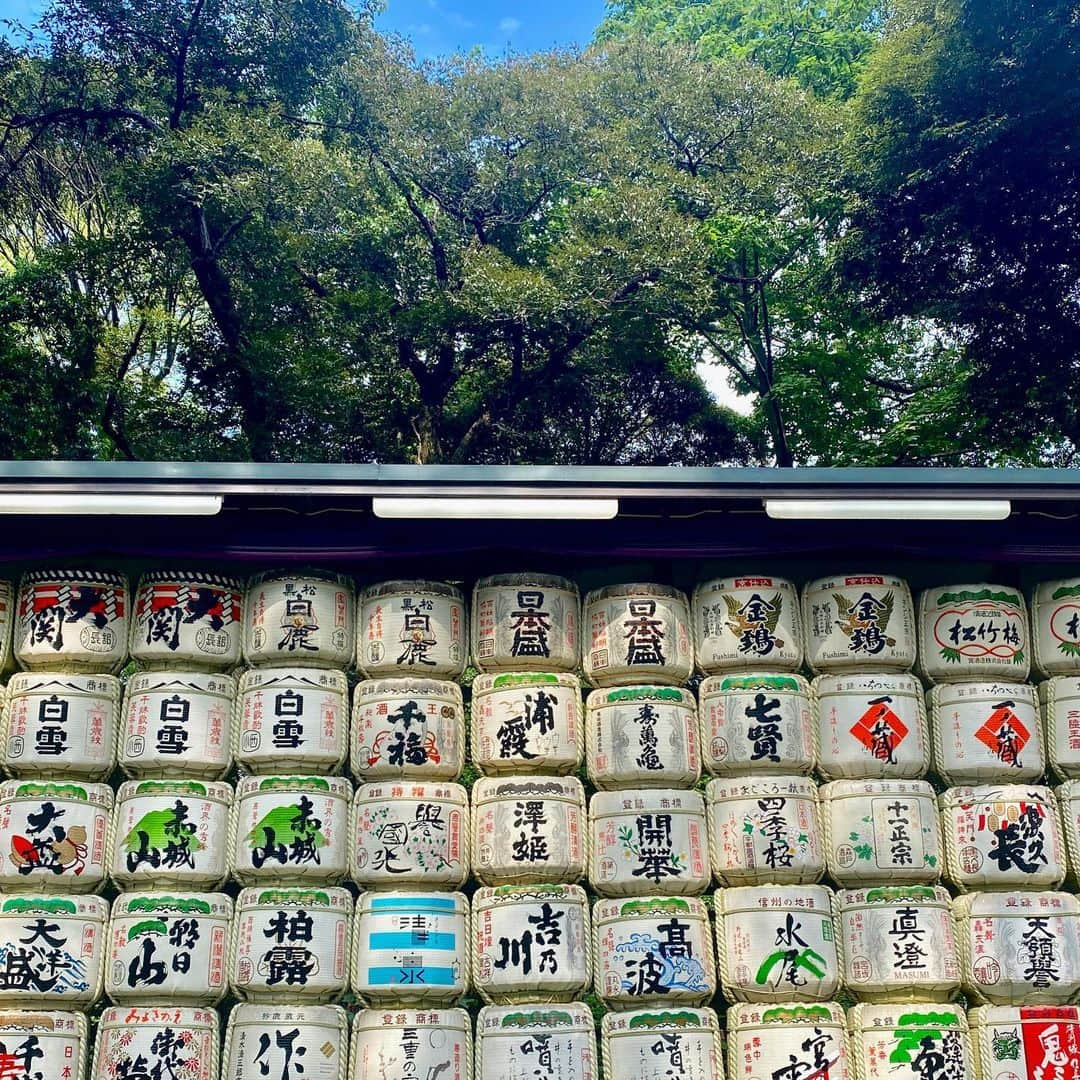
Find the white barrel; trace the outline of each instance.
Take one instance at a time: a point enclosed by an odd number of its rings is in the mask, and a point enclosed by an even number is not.
[[[1074,884],[1080,881],[1080,781],[1069,780],[1055,790],[1055,795],[1060,811],[1067,862],[1067,879]]]
[[[1031,599],[1032,668],[1042,677],[1080,675],[1080,577],[1043,582],[1035,586]]]
[[[982,785],[947,789],[939,798],[945,854],[945,878],[961,892],[981,890],[1034,890],[1059,888],[1066,875],[1065,845],[1060,825],[1057,802],[1051,788],[1035,785]]]
[[[355,601],[352,581],[344,575],[307,569],[295,572],[280,570],[257,576],[248,585],[245,603],[244,659],[253,666],[265,664],[343,669],[353,663],[355,635]]]
[[[410,1009],[394,1008],[391,1013],[383,1008],[361,1009],[353,1018],[350,1054],[350,1071],[352,1080],[387,1080],[387,1070],[395,1070],[399,1077],[414,1077],[419,1080],[472,1080],[473,1039],[470,1015],[463,1009]]]
[[[591,783],[602,789],[693,786],[700,777],[701,762],[696,702],[692,693],[675,687],[655,686],[635,686],[594,690],[586,699],[586,765]]]
[[[127,683],[118,749],[119,763],[126,775],[135,778],[190,777],[211,780],[224,778],[232,764],[232,715],[237,683],[231,676],[207,672],[169,670],[135,673]]]
[[[84,893],[98,891],[107,879],[107,840],[114,798],[112,789],[104,784],[23,780],[9,780],[0,784],[0,892],[33,891]]]
[[[72,776],[97,781],[106,780],[116,765],[116,735],[119,723],[122,693],[120,681],[114,676],[40,672],[14,674],[8,684],[4,713],[3,766],[13,775],[23,777],[51,777]]]
[[[336,772],[345,760],[348,750],[349,706],[347,677],[340,670],[299,667],[259,667],[245,672],[240,678],[234,717],[234,755],[239,766],[256,773],[290,771],[315,773]]]
[[[1023,683],[980,682],[936,685],[929,691],[928,698],[936,773],[948,784],[1039,781],[1045,771],[1045,753],[1035,688]]]
[[[109,951],[104,991],[115,1004],[138,1003],[151,1000],[210,1006],[219,1003],[227,991],[226,966],[233,912],[233,899],[222,893],[144,892],[121,894],[113,903],[109,932]]]
[[[243,584],[237,579],[200,571],[178,571],[161,570],[143,574],[135,594],[129,646],[130,656],[140,663],[159,669],[166,668],[224,670],[234,667],[241,659]]]
[[[13,634],[15,621],[15,610],[16,606],[15,589],[11,581],[0,580],[0,672],[10,671],[15,665],[15,658],[13,650]]]
[[[984,1080],[1072,1080],[1080,1068],[1080,1008],[1074,1005],[1045,1006],[1043,1005],[980,1006],[968,1012],[978,1076]]]
[[[587,821],[584,787],[576,777],[535,776],[527,778],[481,778],[472,788],[472,831],[473,873],[482,884],[573,883],[585,877]]]
[[[221,1074],[224,1080],[346,1080],[348,1073],[348,1024],[346,1011],[336,1005],[297,1004],[296,1005],[244,1004],[235,1006],[230,1014],[226,1031]]]
[[[365,588],[361,594],[356,664],[366,678],[408,677],[455,680],[464,672],[468,649],[465,602],[461,591],[449,583],[426,581],[388,581]]]
[[[819,675],[812,683],[817,729],[818,770],[827,779],[918,779],[926,776],[931,766],[931,742],[922,685],[915,676],[905,673]]]
[[[688,602],[684,593],[667,585],[635,583],[597,589],[587,594],[583,608],[584,633],[588,635],[588,643],[583,648],[583,670],[586,679],[594,688],[647,683],[682,686],[693,671],[693,649]]]
[[[533,885],[477,889],[473,899],[473,936],[472,973],[475,989],[486,1003],[575,1001],[592,987],[592,975],[589,906],[584,889],[574,885]]]
[[[0,1061],[6,1062],[15,1071],[7,1073],[15,1080],[34,1080],[48,1077],[63,1080],[84,1080],[89,1047],[89,1026],[84,1014],[72,1012],[20,1010],[0,1012]]]
[[[350,803],[353,791],[349,780],[339,777],[287,775],[244,777],[238,782],[230,827],[230,872],[242,884],[259,885],[268,882],[306,884],[313,882],[336,884],[345,879],[348,869]]]
[[[813,770],[816,757],[816,737],[809,686],[804,678],[794,673],[753,672],[715,676],[704,679],[698,689],[702,753],[705,769],[714,776],[747,775],[753,773],[808,774]]]
[[[807,664],[818,674],[857,671],[908,671],[914,665],[917,653],[914,608],[910,589],[906,581],[894,575],[877,573],[836,574],[809,582],[803,589],[802,604]]]
[[[942,886],[896,885],[838,892],[839,917],[844,965],[843,983],[851,994],[863,1001],[945,1001],[953,999],[960,986],[959,962],[949,894]]]
[[[465,721],[461,688],[455,683],[417,676],[408,678],[380,679],[360,682],[355,689],[351,731],[350,769],[358,783],[407,777],[423,780],[456,780],[460,775],[465,763]]]
[[[476,1059],[474,1080],[535,1080],[538,1076],[557,1080],[598,1080],[599,1070],[593,1014],[584,1003],[568,1003],[563,1005],[486,1006],[480,1010],[476,1025]]]
[[[733,1004],[726,1013],[727,1035],[727,1075],[730,1080],[796,1080],[800,1077],[817,1077],[822,1080],[854,1080],[854,1070],[849,1053],[845,1013],[839,1004],[822,1002],[814,1004]]]
[[[602,1047],[605,1075],[609,1077],[632,1077],[636,1080],[666,1080],[673,1075],[688,1080],[724,1080],[722,1042],[718,1019],[713,1009],[677,1007],[673,1004],[671,1010],[647,1009],[605,1015],[602,1022]]]
[[[760,883],[797,884],[820,881],[826,868],[816,784],[808,777],[785,777],[724,778],[710,781],[706,788],[710,857],[713,876],[722,885],[756,884]]]
[[[140,1069],[149,1077],[159,1076],[164,1080],[218,1080],[220,1051],[218,1014],[212,1009],[160,1004],[112,1006],[104,1011],[99,1020],[90,1080],[110,1080],[121,1077],[138,1078]]]
[[[1052,773],[1061,781],[1080,778],[1080,677],[1056,676],[1039,684],[1038,691],[1048,765]]]
[[[942,1003],[927,1004],[859,1004],[849,1011],[850,1047],[858,1080],[977,1080],[966,1015],[962,1006]]]
[[[589,881],[594,890],[602,896],[639,896],[659,893],[683,895],[703,893],[709,883],[708,841],[704,801],[696,791],[648,789],[640,792],[596,792],[589,802],[589,844],[588,863]]]
[[[926,589],[921,595],[919,605],[920,671],[932,683],[1001,680],[1021,683],[1027,679],[1030,660],[1026,608],[1021,592],[1010,587],[981,583],[941,586]]]
[[[33,1006],[85,1010],[99,999],[102,989],[109,904],[98,896],[53,896],[27,893],[0,896],[0,1008]]]
[[[470,869],[470,821],[468,795],[465,788],[456,783],[381,783],[358,785],[351,813],[352,834],[349,877],[362,887],[385,888],[418,885],[425,888],[461,888],[468,880]]]
[[[528,772],[562,774],[575,771],[584,761],[584,737],[580,680],[571,673],[510,672],[478,675],[471,685],[471,746],[473,763],[486,775]]]
[[[353,993],[374,1007],[380,1004],[447,1005],[460,1000],[470,989],[470,901],[460,892],[393,891],[361,893],[357,903],[351,967]]]
[[[1035,892],[1018,896],[998,893],[974,893],[959,897],[954,902],[963,991],[975,1002],[987,1004],[1073,1004],[1080,995],[1080,900],[1075,895],[1059,892]]]
[[[803,656],[802,623],[797,590],[789,580],[767,576],[743,576],[708,580],[698,585],[691,596],[695,658],[700,671],[718,675],[733,671],[796,670],[802,666]]]
[[[173,780],[126,781],[119,786],[110,843],[110,876],[121,887],[211,889],[219,887],[228,875],[228,853],[229,815],[233,800],[233,789],[228,783]]]
[[[26,669],[115,673],[122,667],[127,655],[128,629],[128,585],[126,576],[111,571],[91,570],[32,571],[24,576],[20,585],[18,619],[14,632],[15,655],[20,665]]]
[[[479,579],[474,586],[472,597],[471,648],[474,665],[483,672],[536,670],[550,672],[574,672],[578,667],[580,655],[580,595],[575,583],[566,578],[546,574],[519,573],[495,575]]]
[[[716,973],[708,910],[702,900],[692,897],[650,897],[644,899],[598,900],[593,911],[595,989],[609,1007],[620,1009],[636,1009],[659,1004],[671,1007],[705,1004],[716,992]]]
[[[866,886],[896,882],[935,883],[940,880],[943,869],[940,822],[934,790],[927,781],[863,780],[843,780],[824,784],[819,791],[827,868],[832,881],[841,886]]]
[[[822,1001],[831,1000],[842,986],[843,954],[838,938],[837,901],[831,890],[821,885],[773,886],[726,887],[715,894],[718,973],[726,1001],[756,1002]]]
[[[231,949],[228,961],[229,981],[233,993],[246,1002],[317,1004],[336,1000],[348,989],[350,942],[353,905],[351,894],[344,888],[259,887],[242,889],[237,899]]]

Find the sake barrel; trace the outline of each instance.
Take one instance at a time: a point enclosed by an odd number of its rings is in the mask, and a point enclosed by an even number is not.
[[[84,1080],[89,1047],[89,1029],[85,1015],[73,1012],[20,1010],[0,1012],[0,1061],[10,1064],[12,1080],[35,1080],[46,1077],[58,1080]]]
[[[602,1047],[605,1075],[611,1077],[633,1077],[639,1080],[664,1080],[675,1075],[690,1080],[723,1080],[722,1043],[717,1015],[712,1009],[679,1007],[673,1003],[671,1009],[640,1009],[630,1012],[606,1014],[602,1023]]]
[[[580,679],[568,673],[509,672],[477,675],[471,686],[471,743],[473,763],[486,775],[532,772],[559,774],[574,772],[584,760],[584,740]]]
[[[417,676],[409,678],[377,679],[359,683],[354,694],[350,765],[357,782],[407,777],[425,780],[456,780],[465,764],[465,721],[461,688],[455,683]]]
[[[1059,825],[1057,803],[1050,788],[1033,785],[981,785],[973,787],[950,788],[939,797],[944,841],[946,880],[962,892],[981,890],[1034,890],[1059,888],[1066,875],[1065,848]]]
[[[1028,676],[1030,657],[1025,603],[1019,591],[1010,587],[981,583],[943,586],[926,589],[920,597],[919,614],[920,640],[920,669],[928,680],[935,683],[973,680],[1023,682]]]
[[[388,1069],[403,1077],[414,1077],[418,1080],[472,1080],[473,1039],[470,1015],[463,1009],[406,1009],[396,1007],[361,1009],[353,1018],[350,1057],[351,1080],[386,1080]]]
[[[138,1080],[140,1069],[146,1077],[173,1080],[217,1080],[220,1052],[218,1015],[213,1009],[160,1004],[114,1006],[106,1009],[100,1017],[90,1077],[94,1080],[111,1080],[122,1077]],[[317,1080],[314,1074],[304,1080]]]
[[[295,1003],[316,1004],[335,1000],[347,990],[353,900],[345,888],[259,887],[242,889],[238,895],[228,970],[231,989],[241,1000],[286,1004]]]
[[[343,671],[323,668],[285,667],[259,667],[245,672],[240,679],[234,723],[234,753],[238,764],[254,773],[289,771],[319,773],[336,772],[342,766],[348,751],[349,705],[347,679]]]
[[[682,895],[703,893],[709,883],[708,846],[704,801],[696,791],[649,789],[638,792],[596,792],[589,802],[589,845],[588,863],[589,881],[594,890],[602,896],[636,896],[662,893]]]
[[[816,755],[815,734],[809,689],[806,680],[794,673],[755,672],[713,676],[703,680],[698,690],[702,753],[705,769],[714,776],[761,774],[809,774],[813,769]]]
[[[551,1077],[555,1080],[597,1080],[599,1075],[594,1020],[589,1007],[581,1002],[548,1007],[538,1005],[488,1006],[481,1009],[477,1018],[475,1080],[533,1080],[537,1077]]]
[[[1043,582],[1035,586],[1031,599],[1032,668],[1042,677],[1080,675],[1080,577]]]
[[[127,654],[128,628],[128,587],[126,577],[115,572],[98,570],[49,570],[25,574],[20,585],[18,619],[14,632],[15,656],[25,669],[76,672],[115,673],[122,667]]]
[[[969,1018],[978,1076],[986,1080],[1065,1080],[1076,1076],[1080,1067],[1080,1008],[1074,1005],[1014,1005],[1010,1006],[983,1006],[970,1010]]]
[[[897,885],[855,890],[839,890],[838,900],[844,970],[843,982],[849,992],[862,1001],[948,1001],[960,988],[960,971],[949,893],[941,886]]]
[[[981,682],[937,685],[928,694],[936,773],[949,784],[970,784],[997,780],[1007,782],[1039,781],[1045,770],[1045,752],[1034,687],[1020,683]]]
[[[257,576],[248,585],[245,604],[244,658],[253,666],[265,664],[345,669],[354,661],[355,603],[352,580],[340,574],[311,570],[280,570]]]
[[[78,777],[95,781],[106,781],[116,764],[116,733],[118,728],[122,693],[119,680],[115,676],[35,672],[14,674],[8,684],[4,714],[3,765],[13,775],[21,777]]]
[[[478,889],[473,898],[473,938],[472,973],[475,989],[486,1003],[543,1002],[574,1001],[591,988],[592,976],[589,907],[584,890],[577,885],[528,885]]]
[[[157,669],[169,668],[222,670],[231,668],[241,661],[243,586],[239,579],[196,570],[158,570],[143,575],[136,590],[128,651],[134,660]]]
[[[871,674],[850,673],[818,676],[812,684],[817,730],[818,770],[827,779],[918,779],[926,776],[931,765],[930,737],[922,686],[917,678],[909,673],[885,673]]]
[[[1056,676],[1039,684],[1038,691],[1048,764],[1052,773],[1060,780],[1080,779],[1080,677]]]
[[[857,1080],[976,1080],[969,1030],[964,1010],[960,1005],[911,1003],[907,1004],[859,1004],[849,1012],[850,1044]]]
[[[765,1080],[817,1076],[831,1080],[854,1080],[854,1070],[849,1051],[844,1011],[838,1004],[821,1002],[814,1004],[733,1004],[726,1013],[727,1033],[727,1074],[730,1080]]]
[[[233,911],[233,900],[223,893],[190,893],[180,891],[123,893],[114,901],[109,929],[109,952],[104,992],[115,1004],[134,1003],[157,1000],[193,1005],[215,1006],[227,991],[226,965]]]
[[[978,1002],[993,1004],[1065,1004],[1075,1002],[1080,993],[1080,898],[1063,892],[1039,892],[1022,894],[974,893],[956,898],[954,904],[964,993]]]
[[[698,668],[704,673],[718,675],[733,671],[795,670],[801,667],[803,659],[802,625],[797,590],[790,581],[769,576],[737,576],[710,580],[697,585],[692,596],[692,614],[695,656]]]
[[[474,665],[483,672],[536,670],[547,672],[573,672],[578,668],[580,651],[580,595],[575,583],[566,578],[548,574],[516,573],[483,577],[476,582],[472,596],[471,649]]]
[[[839,885],[850,886],[886,884],[896,881],[934,883],[940,880],[943,867],[940,824],[935,793],[929,782],[916,780],[842,780],[823,785],[819,792],[825,844],[826,862],[830,878]]]
[[[346,1012],[338,1006],[306,1004],[294,1005],[244,1004],[235,1006],[229,1015],[222,1062],[222,1077],[228,1080],[294,1080],[346,1080],[348,1067],[348,1024]]]
[[[769,777],[723,778],[710,781],[706,788],[710,855],[713,876],[722,885],[766,883],[791,884],[820,881],[826,868],[816,784],[808,777]]]
[[[13,634],[15,619],[15,589],[10,581],[0,580],[0,672],[5,672],[14,668],[15,660],[13,649]]]
[[[370,1004],[452,1004],[469,991],[470,939],[469,931],[470,907],[467,898],[460,892],[409,891],[361,892],[357,905],[352,956],[352,992]]]
[[[231,874],[243,884],[260,885],[267,882],[336,884],[345,878],[348,870],[349,834],[349,809],[353,790],[349,781],[340,777],[284,775],[244,777],[238,782],[230,827]]]
[[[124,782],[119,786],[110,845],[110,876],[120,887],[210,889],[218,888],[228,875],[229,814],[233,799],[233,788],[228,783],[175,780],[145,780]]]
[[[586,762],[589,778],[600,789],[693,786],[699,778],[701,769],[696,702],[692,693],[675,687],[655,686],[635,686],[594,690],[586,699]]]
[[[594,944],[594,968],[597,992],[612,1009],[636,1009],[648,1005],[702,1005],[711,999],[716,992],[716,976],[708,910],[702,901],[693,897],[650,897],[638,899],[598,900],[593,912]]]
[[[838,943],[836,898],[830,889],[819,885],[787,886],[773,885],[737,887],[718,890],[715,895],[718,972],[726,1001],[757,1002],[824,1001],[833,998],[842,985],[843,955]]]
[[[1072,884],[1080,880],[1080,781],[1069,781],[1056,789],[1056,797],[1061,813],[1067,863],[1067,877]]]
[[[137,673],[128,681],[124,704],[124,720],[119,743],[119,762],[126,775],[136,778],[190,777],[211,780],[223,778],[232,765],[232,713],[236,690],[235,680],[227,675],[190,671],[184,672],[170,670]]]
[[[102,990],[109,904],[98,896],[57,896],[24,893],[0,896],[0,1008],[33,1006],[85,1010],[98,1000]]]
[[[586,680],[595,688],[646,683],[681,685],[687,681],[693,669],[693,651],[688,602],[683,592],[665,585],[637,583],[611,586],[587,593],[583,608],[584,628],[589,640],[583,648],[583,669]]]
[[[380,583],[364,589],[361,595],[356,663],[367,679],[410,676],[439,680],[455,680],[464,672],[468,646],[464,597],[458,587],[442,582],[401,580]]]
[[[114,798],[112,789],[105,784],[24,780],[9,780],[0,784],[0,891],[40,890],[62,893],[86,893],[96,891],[106,883],[107,835]]]
[[[352,836],[349,877],[362,887],[388,888],[417,885],[426,888],[460,888],[468,880],[470,869],[470,829],[468,796],[464,786],[452,783],[398,783],[359,784],[352,808]]]
[[[877,573],[836,574],[809,582],[804,588],[802,602],[807,662],[817,674],[857,671],[909,671],[915,663],[917,650],[913,601],[907,582],[894,575]]]
[[[584,786],[576,777],[536,776],[529,778],[481,778],[472,789],[472,831],[473,873],[482,884],[573,883],[585,877],[587,823]]]

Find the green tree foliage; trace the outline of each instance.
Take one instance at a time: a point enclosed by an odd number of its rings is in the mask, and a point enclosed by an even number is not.
[[[974,408],[986,418],[981,443],[992,454],[1007,432],[1045,460],[1071,461],[1080,440],[1080,414],[1075,390],[1080,369],[1080,61],[1075,4],[1064,0],[907,0],[899,5],[889,35],[872,57],[856,102],[856,119],[848,145],[851,180],[857,195],[845,248],[848,277],[881,315],[927,316],[954,333],[969,369],[968,383]]]

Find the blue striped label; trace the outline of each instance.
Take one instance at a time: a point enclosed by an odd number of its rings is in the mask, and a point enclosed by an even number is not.
[[[451,968],[419,967],[374,967],[368,969],[368,985],[418,985],[451,986],[457,982],[454,972]]]
[[[389,949],[408,949],[446,951],[453,951],[456,947],[456,935],[451,933],[421,931],[387,932],[376,932],[369,935],[369,946],[372,950]]]
[[[421,912],[434,910],[452,912],[457,910],[457,902],[454,898],[418,896],[402,898],[397,897],[371,898],[370,903],[372,911],[396,911]]]

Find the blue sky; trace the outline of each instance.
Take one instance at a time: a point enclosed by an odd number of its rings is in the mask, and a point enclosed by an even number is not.
[[[428,58],[481,46],[488,56],[500,56],[508,49],[514,52],[530,52],[558,45],[587,44],[604,13],[605,0],[543,0],[539,3],[529,3],[522,0],[385,0],[385,9],[376,22],[383,31],[400,33],[411,40],[419,57]],[[30,22],[44,6],[43,0],[0,0],[0,17]]]

